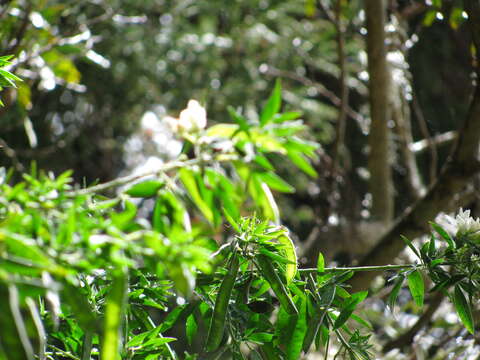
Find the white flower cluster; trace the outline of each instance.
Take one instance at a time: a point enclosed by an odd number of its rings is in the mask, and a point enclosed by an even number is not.
[[[187,108],[181,111],[178,119],[171,117],[167,117],[164,119],[173,132],[177,132],[181,134],[186,134],[196,133],[206,128],[207,122],[206,112],[205,108],[200,105],[198,101],[194,100],[190,100],[188,103]]]
[[[474,218],[470,216],[470,210],[464,210],[461,208],[455,218],[447,216],[447,218],[451,224],[455,226],[456,230],[456,235],[457,237],[477,235],[478,237],[480,234],[480,219],[478,218],[474,219]]]

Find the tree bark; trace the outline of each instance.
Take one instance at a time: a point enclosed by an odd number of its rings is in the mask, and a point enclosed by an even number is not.
[[[372,195],[372,204],[371,215],[374,220],[389,223],[393,217],[393,191],[391,170],[389,162],[389,130],[388,126],[389,114],[390,75],[386,58],[385,29],[385,5],[383,0],[366,0],[367,53],[368,57],[369,87],[369,95],[371,122],[368,141],[369,145],[369,151],[368,166],[370,173],[369,190]]]
[[[478,59],[473,59],[474,69],[477,75],[476,85],[467,116],[454,149],[453,154],[448,160],[436,182],[430,188],[426,195],[419,200],[412,206],[406,209],[403,214],[380,240],[376,246],[364,257],[358,266],[377,265],[384,265],[393,261],[405,247],[400,235],[413,239],[424,234],[428,229],[428,221],[433,219],[438,213],[450,211],[464,205],[464,199],[459,194],[471,181],[480,170],[480,163],[478,159],[478,152],[480,141],[480,65]],[[477,55],[480,50],[480,3],[475,0],[465,0],[464,2],[472,35],[472,39]],[[354,291],[368,288],[370,283],[378,273],[372,272],[359,272],[349,281]]]
[[[384,265],[390,263],[406,247],[400,236],[405,236],[410,239],[414,239],[428,231],[428,221],[433,219],[439,213],[453,210],[463,205],[463,199],[457,195],[461,192],[464,187],[470,183],[473,177],[480,169],[480,164],[477,158],[478,147],[480,138],[480,88],[478,84],[467,117],[453,155],[443,169],[441,174],[435,183],[424,196],[411,207],[407,208],[403,214],[370,252],[360,262],[359,266],[374,265]],[[368,273],[357,273],[351,280],[351,285],[356,290],[368,288],[372,279],[378,274],[372,272]]]

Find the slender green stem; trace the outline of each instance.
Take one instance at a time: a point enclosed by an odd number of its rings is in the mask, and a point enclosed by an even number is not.
[[[216,161],[222,162],[231,161],[238,159],[238,155],[229,155],[223,154],[208,160],[203,158],[198,158],[186,160],[177,160],[165,163],[156,169],[139,174],[133,174],[118,178],[111,181],[85,188],[68,192],[66,196],[72,197],[100,192],[112,188],[127,184],[141,179],[145,177],[161,174],[174,169],[186,167]]]
[[[404,264],[402,265],[392,265],[370,266],[348,267],[333,267],[324,269],[324,273],[334,272],[351,271],[359,272],[363,271],[375,271],[398,270],[409,269],[413,268],[418,267],[418,264]],[[299,269],[298,271],[305,274],[312,273],[318,273],[318,270],[315,268],[307,268],[303,269]]]

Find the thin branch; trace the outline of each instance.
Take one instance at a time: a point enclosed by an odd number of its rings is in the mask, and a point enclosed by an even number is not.
[[[147,177],[162,174],[174,169],[198,165],[214,161],[218,161],[223,162],[237,160],[239,156],[233,155],[221,155],[215,158],[209,159],[198,158],[187,160],[176,160],[166,163],[154,170],[150,170],[140,174],[133,174],[118,178],[108,182],[77,190],[71,191],[67,193],[67,196],[73,197],[81,195],[84,195],[101,192],[105,190],[127,184],[141,179]]]
[[[39,344],[38,345],[39,350],[38,353],[38,360],[46,360],[45,353],[46,349],[47,337],[43,323],[35,302],[32,298],[28,297],[25,300],[28,307],[33,320],[35,326],[37,330],[38,340]]]
[[[33,5],[30,1],[24,12],[24,16],[21,23],[19,28],[15,35],[11,40],[10,38],[10,43],[9,47],[5,50],[4,55],[9,55],[16,52],[20,44],[24,37],[28,27],[30,20],[30,13],[31,15]]]
[[[20,309],[19,297],[19,293],[17,287],[11,284],[8,288],[10,310],[16,326],[19,337],[24,349],[26,358],[29,360],[34,360],[34,353],[32,345],[28,336],[25,324]]]
[[[431,138],[431,140],[425,139],[409,144],[409,149],[416,154],[422,153],[426,150],[430,149],[431,146],[434,146],[436,148],[439,146],[448,144],[452,142],[458,138],[458,132],[453,130],[454,131],[449,131],[442,134],[439,134]]]
[[[392,117],[395,123],[394,131],[397,133],[398,137],[399,150],[407,173],[406,180],[409,189],[414,199],[418,199],[425,193],[425,189],[419,171],[414,153],[409,146],[413,143],[413,138],[411,129],[410,118],[408,111],[408,106],[402,98],[401,96],[394,96],[398,99],[392,99]],[[397,95],[401,95],[401,89],[399,89],[397,84],[391,84],[396,87]]]
[[[11,148],[8,144],[4,139],[0,138],[0,150],[4,152],[6,156],[10,158],[15,169],[20,172],[24,171],[24,167],[17,157],[17,154],[15,150]]]
[[[425,141],[427,145],[430,152],[430,184],[434,183],[436,179],[437,174],[438,162],[438,154],[437,150],[436,143],[429,132],[428,127],[418,100],[416,93],[413,90],[412,95],[412,107],[414,112],[421,131]]]
[[[401,270],[417,268],[419,264],[389,264],[391,265],[369,266],[347,267],[336,267],[324,268],[324,273],[337,272],[349,271],[360,272],[383,271],[394,270]],[[297,270],[301,273],[319,273],[317,268],[305,268]]]

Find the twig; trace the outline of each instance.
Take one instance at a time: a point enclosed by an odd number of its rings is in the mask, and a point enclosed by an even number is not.
[[[12,163],[17,171],[22,172],[24,171],[24,167],[22,163],[20,162],[18,158],[15,150],[11,148],[8,144],[4,139],[0,138],[0,148],[3,152],[4,150],[5,155],[11,159]]]
[[[392,82],[392,88],[395,87],[395,99],[392,98],[392,117],[395,123],[395,127],[394,130],[398,136],[399,151],[406,169],[406,177],[407,186],[412,196],[415,200],[419,199],[425,192],[425,190],[417,164],[414,152],[411,149],[411,144],[413,143],[413,139],[410,120],[409,108],[402,97],[402,91],[399,87],[399,85]]]
[[[24,320],[20,311],[19,296],[18,290],[16,286],[10,285],[8,289],[10,309],[12,316],[15,322],[15,325],[17,329],[18,335],[23,346],[25,353],[25,357],[29,360],[34,360],[34,353],[32,345],[28,336]]]
[[[32,11],[32,6],[33,6],[31,2],[29,2],[29,3],[25,10],[24,16],[23,18],[20,26],[14,37],[15,38],[10,39],[11,43],[7,49],[4,53],[4,55],[8,55],[12,53],[15,53],[25,35],[28,26],[30,21],[30,15]]]
[[[374,271],[402,270],[406,269],[410,269],[418,267],[418,264],[400,264],[398,265],[392,264],[388,265],[372,266],[346,267],[337,267],[325,268],[324,271],[326,273],[332,272],[353,271],[357,272]],[[305,268],[297,270],[301,273],[318,273],[318,270],[315,268]]]
[[[39,344],[38,345],[39,350],[38,355],[38,360],[45,360],[45,352],[46,348],[47,336],[43,325],[42,320],[37,308],[35,301],[31,298],[27,297],[25,301],[28,307],[37,331]]]
[[[440,145],[444,145],[450,143],[458,138],[458,132],[453,130],[454,131],[449,131],[442,134],[437,135],[431,138],[431,143],[428,139],[424,139],[410,144],[409,147],[411,151],[417,154],[422,152],[430,148],[431,145],[436,147]]]
[[[202,164],[207,162],[216,161],[224,162],[238,159],[237,155],[222,155],[221,157],[209,159],[211,160],[198,158],[187,160],[177,160],[165,163],[157,169],[148,171],[140,174],[133,174],[118,178],[111,181],[93,186],[78,190],[70,191],[66,195],[72,197],[100,192],[112,188],[127,184],[149,176],[158,175],[174,169],[179,168]]]
[[[414,90],[412,93],[412,106],[421,132],[424,138],[428,145],[428,148],[430,152],[430,184],[432,184],[436,179],[438,164],[438,154],[435,142],[430,133],[425,119],[417,97]]]

